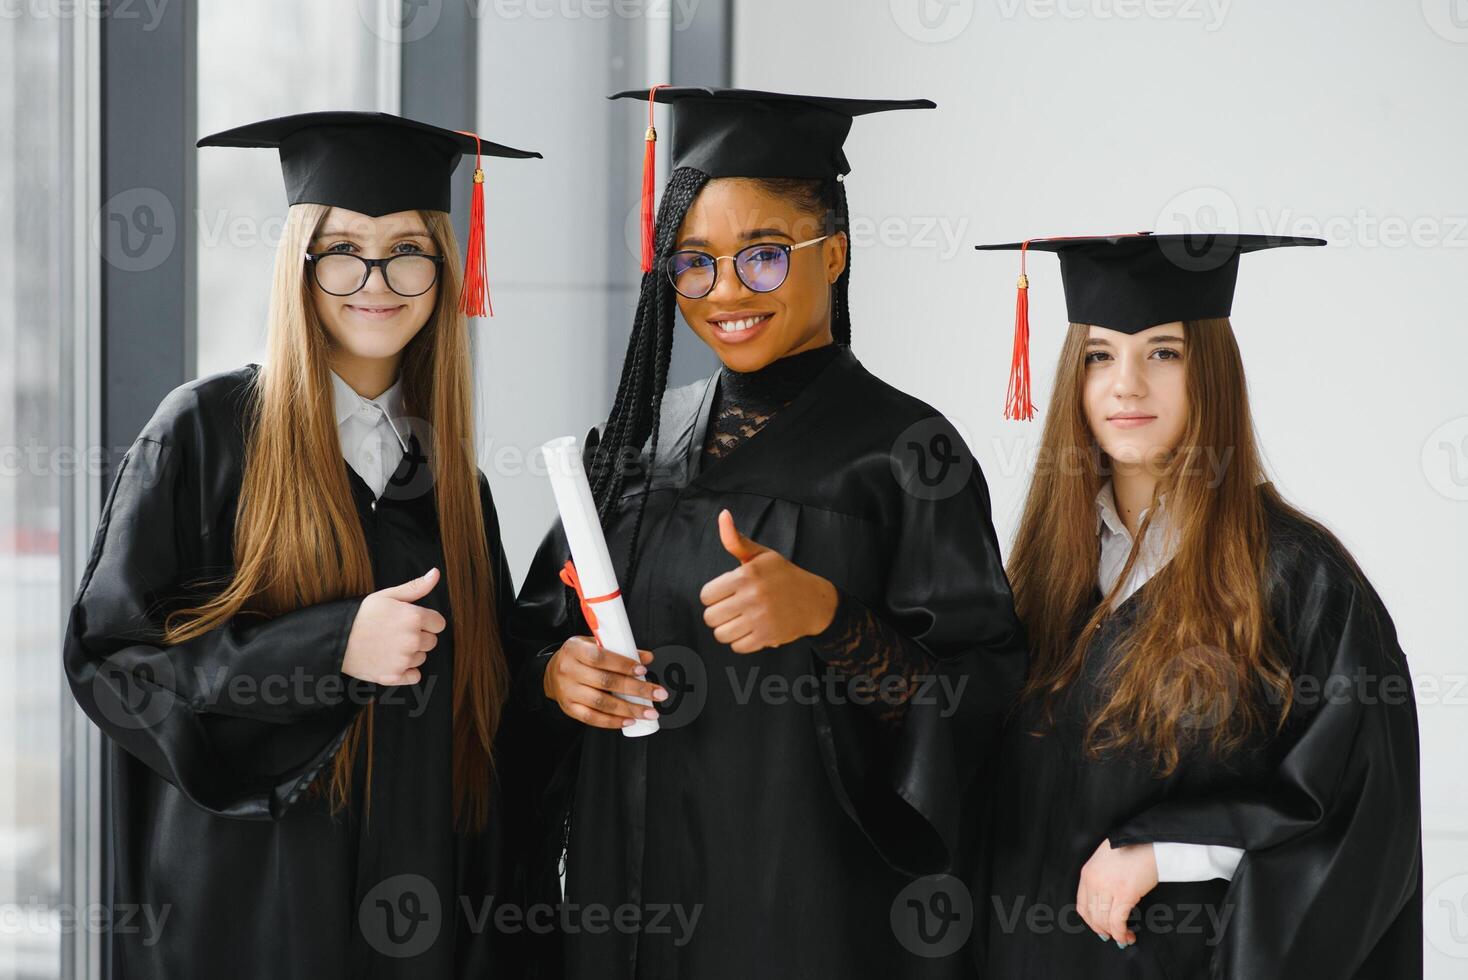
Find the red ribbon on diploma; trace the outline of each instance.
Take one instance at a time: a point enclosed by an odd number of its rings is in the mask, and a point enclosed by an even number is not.
[[[595,635],[597,631],[598,621],[595,613],[591,604],[607,601],[620,596],[620,589],[601,596],[589,597],[585,596],[573,562],[568,559],[561,570],[559,577],[564,584],[574,589],[577,595],[583,615]],[[597,638],[600,643],[599,633]]]

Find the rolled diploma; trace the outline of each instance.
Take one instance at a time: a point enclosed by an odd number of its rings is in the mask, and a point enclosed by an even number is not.
[[[618,584],[589,484],[582,463],[582,451],[575,436],[567,436],[548,441],[541,448],[571,554],[584,596],[595,599],[618,592]],[[589,603],[598,622],[595,631],[597,641],[603,648],[636,661],[639,657],[622,596]],[[659,731],[658,721],[639,718],[620,731],[626,736],[633,738]],[[641,697],[618,695],[631,703],[650,706],[651,702]]]

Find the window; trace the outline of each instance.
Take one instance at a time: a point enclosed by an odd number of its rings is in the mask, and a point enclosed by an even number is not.
[[[257,120],[327,108],[396,111],[397,75],[396,44],[379,36],[378,24],[366,22],[373,5],[353,0],[260,0],[246,4],[199,4],[197,47],[197,119],[199,136]],[[273,262],[287,207],[275,150],[203,149],[197,157],[197,374],[202,376],[262,360]]]

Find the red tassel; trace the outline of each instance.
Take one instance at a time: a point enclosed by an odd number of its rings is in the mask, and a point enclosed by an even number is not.
[[[1004,415],[1007,420],[1032,420],[1034,413],[1034,408],[1031,398],[1031,378],[1029,352],[1028,281],[1025,271],[1025,257],[1028,241],[1021,246],[1021,258],[1022,270],[1017,283],[1016,315],[1011,368]]]
[[[666,85],[654,85],[649,90],[648,126],[645,133],[641,201],[641,270],[644,274],[653,270],[655,256],[655,209],[656,149],[657,135],[654,123],[655,92]]]
[[[484,179],[479,150],[479,137],[472,132],[460,131],[467,135],[473,136],[476,142],[476,161],[473,179],[469,225],[469,241],[466,251],[465,266],[459,308],[467,316],[493,316],[487,279],[487,255],[484,226]]]

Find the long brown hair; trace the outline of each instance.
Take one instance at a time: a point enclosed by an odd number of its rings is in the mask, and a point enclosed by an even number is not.
[[[243,476],[233,540],[235,571],[225,588],[206,603],[172,613],[165,623],[167,643],[178,643],[216,628],[243,612],[273,616],[311,605],[376,591],[366,542],[355,507],[335,421],[328,362],[329,337],[315,313],[301,257],[330,209],[322,205],[292,205],[276,256],[265,359],[252,392]],[[433,443],[426,450],[431,466],[454,638],[452,770],[455,820],[462,828],[482,828],[487,815],[493,741],[508,683],[494,605],[493,567],[488,552],[473,443],[472,384],[467,320],[457,309],[461,284],[459,250],[446,213],[419,211],[443,261],[434,313],[403,350],[401,373],[406,410],[427,422]],[[365,742],[367,783],[371,782],[373,705],[369,703],[354,721],[328,773],[322,774],[335,811],[350,804],[354,756]]]
[[[1125,748],[1139,749],[1162,776],[1174,772],[1185,749],[1201,743],[1217,755],[1239,748],[1254,731],[1282,726],[1291,706],[1291,682],[1273,634],[1265,589],[1268,512],[1277,511],[1314,523],[1284,502],[1264,477],[1250,412],[1241,356],[1228,318],[1185,321],[1187,424],[1177,448],[1162,461],[1152,502],[1121,575],[1098,606],[1091,607],[1099,554],[1095,498],[1107,475],[1108,461],[1089,431],[1083,404],[1087,325],[1071,324],[1064,342],[1042,436],[1040,455],[1008,566],[1017,610],[1031,641],[1031,667],[1021,698],[1038,700],[1050,720],[1058,696],[1078,679],[1090,645],[1113,611],[1113,604],[1135,562],[1162,495],[1177,551],[1134,600],[1142,604],[1134,625],[1117,640],[1121,653],[1106,666],[1101,704],[1087,719],[1085,743],[1089,755]]]

